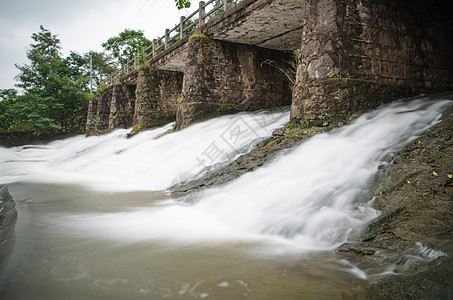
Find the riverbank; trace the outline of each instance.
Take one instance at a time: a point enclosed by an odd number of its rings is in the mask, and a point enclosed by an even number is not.
[[[5,148],[19,146],[30,144],[43,144],[48,143],[55,140],[62,139],[74,136],[79,134],[75,132],[65,133],[55,133],[43,135],[37,135],[32,132],[25,131],[23,132],[0,132],[0,147],[7,147]]]
[[[372,197],[375,197],[374,207],[382,213],[379,217],[371,222],[355,240],[341,246],[337,250],[338,254],[352,262],[361,269],[390,274],[386,276],[378,276],[367,292],[367,297],[374,299],[452,299],[453,293],[453,201],[453,106],[443,113],[442,121],[431,129],[424,135],[409,144],[396,154],[389,164],[381,166],[374,181],[371,185]]]

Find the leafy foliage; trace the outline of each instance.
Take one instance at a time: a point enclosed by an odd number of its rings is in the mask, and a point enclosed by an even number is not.
[[[126,29],[117,36],[109,38],[106,42],[102,44],[105,50],[110,51],[113,57],[118,60],[119,64],[126,64],[128,59],[133,59],[138,53],[142,53],[143,47],[148,47],[153,43],[145,37],[143,32],[129,29]]]
[[[215,12],[208,17],[208,20],[210,20],[224,12],[224,9],[223,4],[221,8],[220,8]],[[214,7],[216,7],[220,5],[224,3],[225,0],[216,0],[214,3]],[[238,4],[241,0],[233,0],[232,3],[232,5],[234,5]]]
[[[94,51],[82,55],[72,52],[68,58],[67,57],[67,62],[74,71],[74,75],[79,74],[80,76],[84,76],[88,77],[91,75],[93,79],[93,87],[98,87],[101,83],[102,79],[116,70],[116,66],[113,61],[112,57],[102,52],[95,52]],[[90,74],[90,57],[91,55],[92,67],[92,74]]]
[[[179,10],[183,9],[184,8],[189,8],[191,6],[191,2],[187,0],[175,0],[176,6]]]
[[[60,40],[48,30],[41,26],[41,32],[31,34],[34,41],[27,53],[30,64],[16,65],[20,72],[16,79],[20,82],[16,85],[24,90],[23,95],[17,95],[16,90],[0,90],[2,116],[0,120],[0,131],[32,131],[37,135],[61,132],[75,131],[83,125],[85,117],[86,101],[88,94],[87,89],[89,81],[85,56],[73,52],[66,58],[62,58],[60,51]]]

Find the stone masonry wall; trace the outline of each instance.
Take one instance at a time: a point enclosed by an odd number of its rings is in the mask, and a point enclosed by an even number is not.
[[[192,122],[222,114],[275,106],[291,105],[291,122],[296,125],[311,126],[324,126],[337,125],[352,120],[357,115],[390,101],[424,92],[453,89],[453,18],[440,0],[403,0],[397,1],[375,0],[306,0],[299,2],[304,8],[299,17],[302,30],[300,53],[298,60],[296,83],[291,89],[289,83],[279,70],[263,62],[270,61],[285,68],[292,57],[288,53],[247,45],[216,40],[198,32],[188,40],[188,52],[184,73],[157,70],[158,65],[142,67],[138,72],[136,99],[133,120],[134,131],[161,125],[176,119],[176,128],[182,128]],[[108,88],[97,100],[92,100],[88,114],[87,132],[101,133],[107,130],[130,123],[131,100],[127,106],[121,99],[130,97],[130,91]],[[120,121],[119,115],[128,117]]]
[[[87,115],[87,120],[86,124],[85,133],[88,135],[94,134],[96,129],[96,119],[97,115],[98,99],[97,97],[93,97],[88,100]]]
[[[137,84],[137,90],[135,110],[133,121],[134,128],[132,132],[137,132],[143,129],[162,125],[174,121],[176,117],[176,108],[178,101],[181,97],[181,90],[183,74],[179,72],[155,70],[148,66],[144,66],[139,69]]]
[[[101,134],[107,132],[109,127],[110,106],[112,95],[113,89],[109,89],[100,94],[97,103],[97,109],[94,134]]]
[[[357,114],[398,98],[434,89],[453,89],[453,41],[452,18],[434,2],[425,1],[343,0],[307,0],[306,5],[301,50],[298,69],[296,86],[293,90],[293,100],[291,112],[291,122],[306,125],[326,126],[350,120]]]
[[[116,128],[127,128],[132,127],[134,111],[135,111],[135,95],[136,85],[117,84],[113,87],[112,100],[111,98],[109,121],[109,131],[110,131]]]
[[[193,121],[222,114],[246,110],[268,107],[289,105],[291,97],[289,85],[280,71],[263,62],[271,59],[283,66],[290,58],[286,53],[247,45],[230,43],[214,40],[202,34],[192,36],[189,40],[189,52],[185,68],[182,92],[182,102],[178,107],[177,128],[183,127]]]

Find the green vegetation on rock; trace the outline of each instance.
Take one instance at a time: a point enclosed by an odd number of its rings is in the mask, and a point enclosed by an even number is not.
[[[189,39],[194,39],[198,42],[203,44],[207,44],[211,42],[212,40],[211,38],[204,34],[193,34],[195,35],[191,35]]]

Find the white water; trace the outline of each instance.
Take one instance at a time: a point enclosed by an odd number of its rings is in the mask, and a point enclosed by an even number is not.
[[[186,173],[196,174],[206,171],[205,166],[231,161],[236,156],[249,150],[252,145],[288,121],[288,112],[249,114],[222,117],[195,125],[178,132],[162,136],[172,125],[142,133],[130,139],[124,138],[129,130],[119,130],[102,137],[77,137],[58,141],[47,145],[0,149],[0,184],[8,184],[19,214],[14,233],[14,243],[6,241],[1,247],[12,247],[12,255],[0,258],[0,298],[5,299],[312,299],[335,299],[353,297],[352,290],[365,282],[368,274],[346,261],[337,259],[327,251],[346,240],[379,213],[371,208],[367,185],[381,164],[390,161],[392,153],[422,134],[438,121],[442,111],[453,102],[447,100],[429,101],[419,99],[411,102],[399,102],[362,116],[353,124],[310,139],[294,149],[286,151],[268,165],[223,186],[205,190],[199,203],[191,207],[178,207],[165,191],[176,176]],[[420,245],[420,256],[429,258],[444,255]]]
[[[297,252],[331,249],[345,241],[378,213],[370,207],[367,196],[367,183],[390,154],[423,133],[437,121],[443,108],[448,104],[444,101],[427,103],[418,99],[409,103],[395,103],[383,109],[364,115],[351,125],[327,134],[321,134],[281,157],[269,165],[254,172],[246,174],[230,184],[205,191],[201,202],[190,208],[176,206],[171,200],[163,201],[156,207],[109,214],[95,214],[60,216],[56,219],[61,228],[75,229],[74,234],[127,242],[136,242],[150,240],[162,240],[177,244],[194,244],[204,242],[259,242],[266,253]]]
[[[205,191],[201,202],[190,208],[176,206],[172,200],[163,200],[151,207],[134,209],[115,213],[57,214],[50,217],[57,234],[92,237],[129,243],[151,240],[158,240],[176,244],[196,244],[202,242],[264,243],[266,252],[298,252],[330,249],[345,241],[378,213],[370,207],[367,184],[389,155],[424,132],[437,121],[449,101],[426,101],[420,99],[409,102],[398,102],[362,116],[352,124],[327,134],[318,135],[264,167],[224,186]],[[174,176],[186,172],[196,173],[203,170],[199,159],[206,161],[214,155],[214,148],[230,155],[208,161],[212,164],[231,159],[239,148],[243,150],[255,140],[270,133],[287,122],[288,112],[269,114],[245,114],[223,117],[192,126],[182,131],[154,139],[170,128],[170,126],[145,133],[128,140],[123,138],[127,131],[117,131],[107,136],[87,138],[81,137],[59,141],[42,148],[2,149],[4,171],[0,182],[23,181],[55,183],[73,182],[94,188],[121,191],[148,190],[163,190],[169,187]],[[233,128],[242,125],[238,132],[244,132],[244,136],[234,139],[234,147],[227,143]],[[256,120],[257,116],[265,118],[266,127]],[[218,147],[212,148],[214,142]]]
[[[88,137],[80,136],[58,141],[45,146],[37,147],[30,146],[10,149],[0,148],[0,165],[2,169],[0,177],[0,184],[21,181],[47,183],[74,183],[99,190],[110,191],[165,190],[179,174],[188,173],[196,174],[215,164],[230,161],[240,154],[245,152],[257,141],[269,135],[276,129],[286,124],[289,120],[289,110],[274,112],[243,113],[231,116],[226,116],[193,125],[179,132],[162,135],[173,128],[173,124],[141,133],[129,139],[125,139],[130,130],[117,130],[107,135],[99,137]]]

